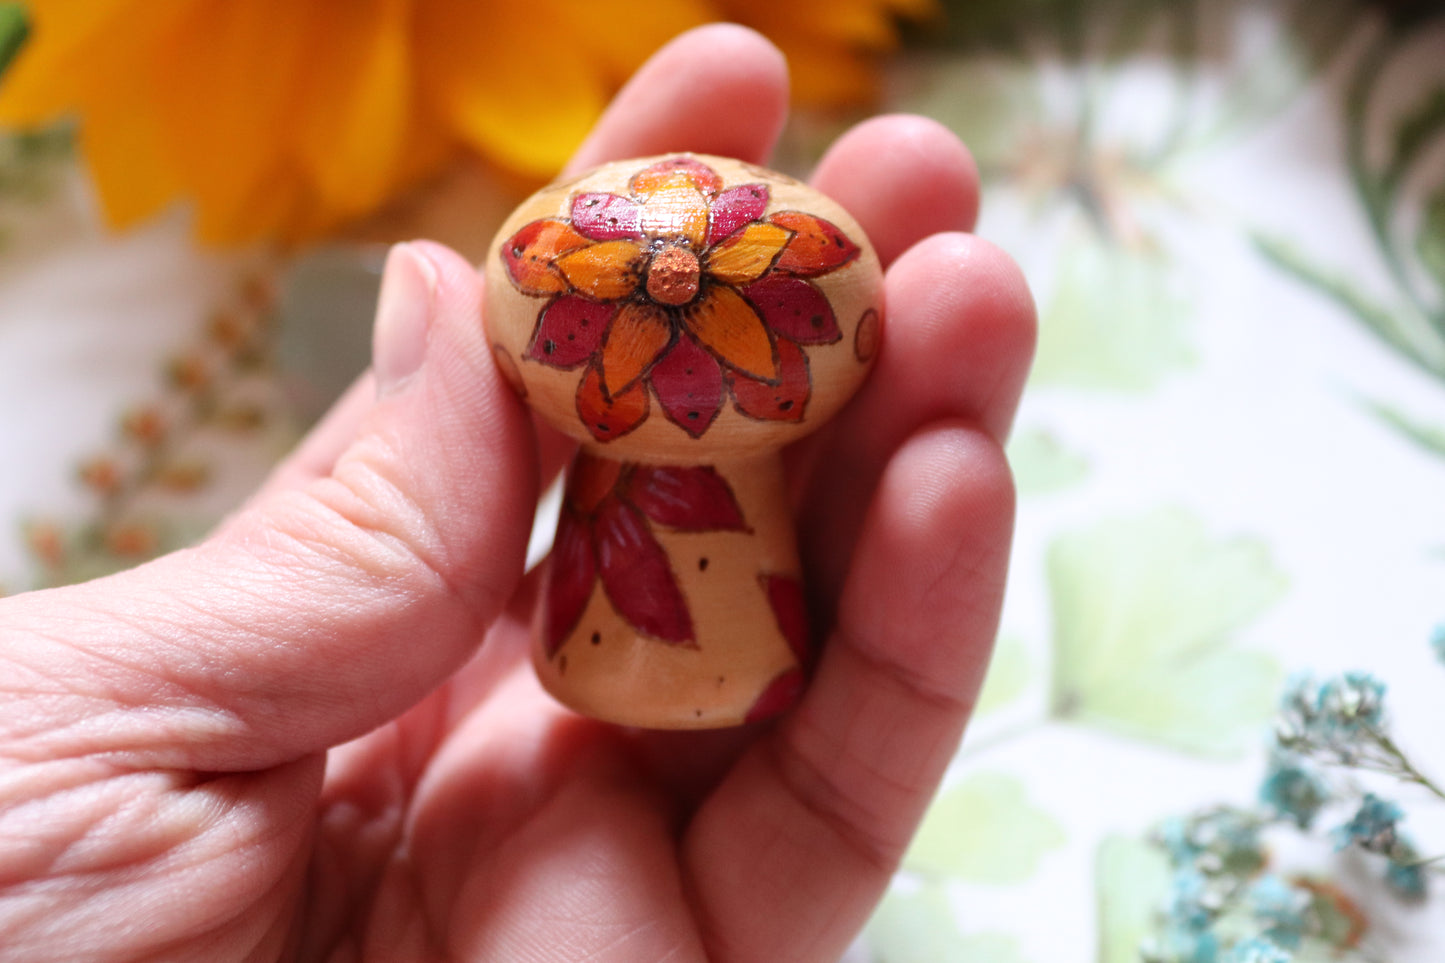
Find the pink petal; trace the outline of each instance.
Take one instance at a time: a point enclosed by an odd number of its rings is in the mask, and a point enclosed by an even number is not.
[[[774,678],[764,690],[746,716],[744,721],[748,723],[758,722],[775,716],[789,708],[798,700],[806,686],[806,678],[802,670],[794,668],[786,671]]]
[[[592,546],[587,525],[576,518],[572,512],[564,510],[561,514],[543,592],[544,600],[542,637],[548,657],[554,655],[574,630],[589,600],[596,577]]]
[[[721,530],[744,531],[746,526],[741,509],[727,481],[713,467],[641,466],[635,469],[629,481],[625,497],[654,522],[679,531],[694,532]]]
[[[799,278],[776,275],[770,275],[746,286],[743,292],[759,311],[765,322],[774,332],[799,344],[817,345],[833,343],[841,339],[841,332],[830,304],[821,291],[811,283]]]
[[[569,369],[584,363],[597,351],[606,330],[617,310],[617,303],[600,303],[575,295],[569,295],[552,300],[541,312],[532,340],[524,357],[555,368]]]
[[[573,201],[571,207],[571,223],[579,233],[596,240],[611,240],[641,237],[640,219],[641,207],[633,199],[610,193],[589,193],[578,195]]]
[[[706,244],[710,246],[727,237],[745,224],[761,217],[766,209],[770,195],[769,188],[762,184],[745,184],[730,189],[717,196],[710,208],[710,223]]]
[[[781,632],[801,666],[806,667],[811,664],[812,652],[807,609],[801,582],[797,578],[782,575],[762,574],[759,578]]]
[[[652,367],[648,378],[668,419],[694,437],[702,435],[713,421],[721,408],[724,396],[722,371],[717,361],[688,335],[681,335],[668,353]]]
[[[620,499],[606,499],[599,508],[593,524],[593,540],[601,579],[607,595],[617,613],[637,631],[666,643],[678,645],[695,645],[695,633],[685,600],[675,580],[667,554],[653,536],[642,513]]]

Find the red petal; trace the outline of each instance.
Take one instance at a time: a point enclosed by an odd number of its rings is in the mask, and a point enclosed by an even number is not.
[[[598,507],[593,526],[593,540],[601,579],[607,595],[617,613],[637,631],[667,643],[680,645],[694,643],[695,633],[685,600],[674,578],[667,554],[653,536],[642,513],[620,499],[607,499]]]
[[[795,231],[795,235],[774,266],[775,272],[799,276],[815,276],[833,271],[859,256],[861,249],[836,226],[827,220],[798,211],[777,212],[768,219],[770,223]]]
[[[571,207],[571,221],[575,229],[587,237],[599,240],[610,240],[641,237],[640,219],[641,207],[633,199],[610,193],[588,193],[579,195],[573,201]]]
[[[759,311],[765,322],[774,332],[796,343],[814,345],[834,343],[842,337],[830,304],[821,291],[811,283],[800,278],[771,274],[743,288],[743,293]]]
[[[780,630],[801,666],[810,666],[812,653],[807,612],[801,582],[792,576],[764,574],[759,576],[759,580],[766,594]]]
[[[723,381],[721,368],[712,355],[698,345],[690,336],[682,335],[668,353],[652,368],[648,378],[668,419],[695,437],[699,437],[710,425],[721,408],[723,399]]]
[[[552,300],[542,311],[525,357],[555,368],[570,369],[588,360],[597,351],[606,330],[617,311],[617,303],[600,303],[575,295],[569,295]]]
[[[635,382],[630,388],[614,398],[607,397],[604,391],[599,369],[594,365],[588,367],[578,386],[576,401],[578,415],[597,441],[606,442],[622,436],[639,426],[647,417],[649,404],[646,387],[643,381]]]
[[[710,167],[690,156],[678,155],[666,158],[634,174],[629,182],[629,189],[636,195],[647,196],[661,188],[690,184],[704,195],[709,197],[717,193],[721,186],[721,177]]]
[[[738,408],[744,414],[755,419],[775,421],[801,421],[810,394],[811,384],[807,358],[798,346],[785,338],[777,338],[779,380],[776,385],[754,379],[735,371],[728,374],[730,387]]]
[[[744,722],[751,723],[761,721],[779,714],[789,708],[798,700],[806,686],[806,678],[802,670],[794,668],[786,671],[774,678],[764,690],[746,716]]]
[[[544,622],[542,633],[546,654],[550,657],[558,651],[575,628],[589,600],[596,577],[593,549],[587,526],[576,518],[570,511],[564,510],[560,516],[544,589]]]
[[[770,197],[769,187],[762,184],[745,184],[730,189],[717,196],[710,207],[710,224],[706,243],[710,246],[729,236],[745,224],[762,217]]]
[[[727,481],[713,467],[639,466],[633,471],[624,496],[654,522],[680,531],[695,532],[721,530],[740,531],[747,530],[741,509]]]

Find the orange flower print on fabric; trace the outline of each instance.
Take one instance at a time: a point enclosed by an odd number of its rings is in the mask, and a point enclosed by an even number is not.
[[[834,343],[842,336],[827,296],[809,280],[844,267],[858,257],[861,249],[832,222],[795,210],[765,215],[771,194],[765,183],[748,183],[725,189],[715,170],[687,155],[667,158],[633,175],[626,194],[583,193],[572,196],[568,217],[531,221],[505,242],[501,255],[513,285],[525,294],[546,298],[525,358],[562,370],[583,369],[577,393],[577,411],[593,437],[604,442],[631,432],[648,417],[653,396],[667,418],[694,438],[703,435],[730,397],[739,412],[756,420],[801,421],[812,388],[804,347]]]

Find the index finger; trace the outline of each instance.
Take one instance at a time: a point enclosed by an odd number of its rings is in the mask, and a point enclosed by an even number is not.
[[[623,87],[562,173],[566,178],[608,161],[673,151],[692,151],[761,162],[770,153],[786,119],[788,95],[787,66],[780,52],[760,34],[737,25],[714,24],[687,31],[659,50]]]

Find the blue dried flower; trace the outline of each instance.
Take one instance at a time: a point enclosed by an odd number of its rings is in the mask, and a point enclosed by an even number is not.
[[[1302,829],[1308,829],[1321,808],[1330,798],[1329,790],[1323,779],[1296,754],[1276,750],[1271,756],[1268,770],[1259,790],[1260,802],[1278,818],[1288,818]]]
[[[1166,818],[1155,831],[1155,840],[1165,849],[1171,864],[1175,869],[1192,865],[1203,850],[1191,837],[1192,821],[1179,816]]]
[[[1353,736],[1368,730],[1377,730],[1383,725],[1385,684],[1368,673],[1354,671],[1328,680],[1320,686],[1316,706],[1318,717],[1316,723],[1327,737],[1331,735]]]
[[[1220,963],[1220,945],[1218,937],[1208,929],[1200,930],[1169,924],[1152,947],[1147,948],[1143,955],[1145,959],[1159,963]]]
[[[1188,866],[1176,872],[1171,881],[1170,893],[1165,906],[1165,913],[1170,924],[1188,930],[1203,931],[1211,925],[1217,912],[1219,901],[1210,891],[1206,877],[1196,869]]]
[[[1278,732],[1280,742],[1286,746],[1307,737],[1315,730],[1318,713],[1319,690],[1310,674],[1306,672],[1298,672],[1291,675],[1286,682],[1281,695],[1279,707]]]
[[[1267,939],[1255,937],[1241,942],[1235,945],[1224,963],[1291,963],[1292,955]]]
[[[1434,651],[1436,657],[1440,662],[1445,663],[1445,623],[1441,623],[1435,627],[1432,633],[1430,643]]]
[[[1218,807],[1182,818],[1174,817],[1164,821],[1156,832],[1156,839],[1165,849],[1175,870],[1192,866],[1207,875],[1225,872],[1248,876],[1263,865],[1264,857],[1259,836],[1261,824],[1259,818],[1251,813],[1227,807]]]
[[[1331,834],[1337,852],[1353,844],[1369,851],[1389,855],[1394,851],[1398,837],[1397,825],[1404,815],[1399,806],[1368,792],[1363,798],[1359,807],[1349,821],[1333,830]]]
[[[1384,878],[1389,889],[1401,898],[1410,901],[1423,900],[1427,894],[1427,876],[1417,849],[1411,841],[1404,837],[1398,837],[1390,855],[1390,860],[1387,865]]]
[[[1251,884],[1245,894],[1245,901],[1254,917],[1264,926],[1263,935],[1280,947],[1297,950],[1302,941],[1308,921],[1307,912],[1312,902],[1312,895],[1306,890],[1293,886],[1276,874],[1265,874]]]

